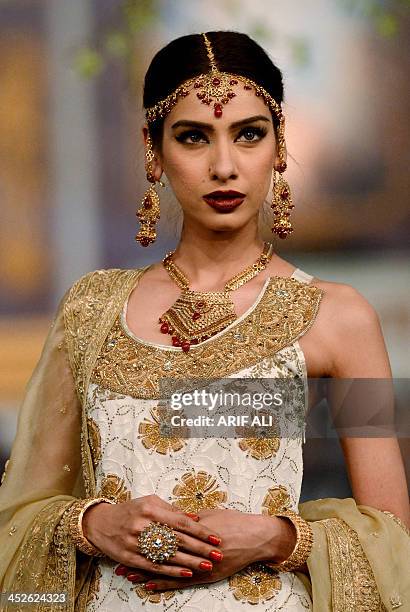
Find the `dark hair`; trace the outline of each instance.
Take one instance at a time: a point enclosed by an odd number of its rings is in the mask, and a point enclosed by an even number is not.
[[[185,81],[200,74],[209,72],[210,65],[203,37],[199,34],[191,34],[173,40],[158,52],[152,60],[145,77],[143,99],[143,105],[147,109],[166,97]],[[232,31],[215,31],[206,33],[211,44],[217,66],[222,71],[249,78],[263,87],[276,101],[280,105],[283,100],[283,87],[282,74],[278,67],[273,63],[263,48],[246,34]],[[157,148],[161,147],[163,127],[163,119],[158,119],[149,124],[149,130],[154,144]],[[276,116],[272,114],[275,130],[279,126]]]

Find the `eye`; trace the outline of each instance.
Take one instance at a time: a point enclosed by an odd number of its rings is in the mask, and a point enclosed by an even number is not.
[[[251,142],[255,142],[260,140],[266,135],[266,130],[262,128],[258,127],[247,127],[242,129],[238,137],[238,141],[242,135],[245,139],[241,141]]]
[[[207,142],[206,138],[202,132],[198,130],[189,130],[182,133],[176,136],[176,141],[187,144],[195,144],[205,142]]]

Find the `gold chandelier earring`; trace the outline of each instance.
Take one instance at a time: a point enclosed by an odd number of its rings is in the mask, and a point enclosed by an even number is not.
[[[284,239],[294,231],[290,221],[290,210],[294,208],[292,201],[289,185],[286,180],[282,177],[282,173],[285,171],[287,166],[285,161],[280,161],[279,170],[273,169],[273,194],[271,207],[274,212],[274,221],[271,229],[272,233],[276,233],[280,238]]]
[[[157,236],[156,231],[156,224],[160,217],[160,199],[155,189],[156,180],[153,173],[152,163],[154,159],[154,155],[151,136],[148,131],[146,143],[145,162],[146,178],[151,184],[145,193],[142,202],[141,207],[137,210],[136,215],[140,222],[141,226],[139,231],[135,238],[141,245],[145,247],[155,242]],[[164,187],[163,181],[159,181],[160,186]]]

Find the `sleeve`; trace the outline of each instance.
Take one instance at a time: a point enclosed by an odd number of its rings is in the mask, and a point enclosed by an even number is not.
[[[62,522],[65,514],[76,499],[85,495],[81,463],[81,436],[82,406],[77,394],[66,348],[64,318],[64,304],[68,295],[68,290],[60,302],[54,321],[51,325],[38,363],[27,385],[24,399],[19,411],[17,432],[0,490],[0,591],[58,592],[70,590],[75,580],[76,549],[63,535]],[[9,610],[8,605],[3,602],[2,610]],[[71,605],[60,609],[72,609]]]

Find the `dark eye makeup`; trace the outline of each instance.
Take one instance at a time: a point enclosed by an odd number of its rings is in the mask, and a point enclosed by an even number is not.
[[[241,129],[236,137],[236,141],[252,143],[260,141],[267,133],[267,128],[256,126],[249,126]],[[181,143],[190,145],[193,144],[201,144],[208,141],[206,135],[203,131],[196,129],[188,129],[175,136],[176,140]],[[244,139],[239,140],[243,135]],[[192,142],[187,142],[189,138]]]

